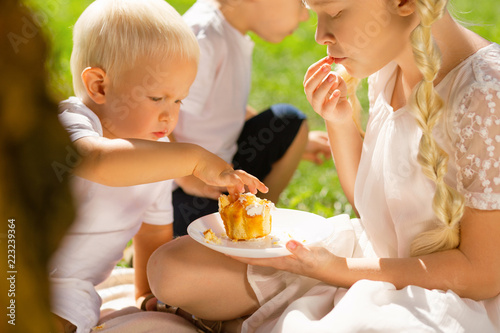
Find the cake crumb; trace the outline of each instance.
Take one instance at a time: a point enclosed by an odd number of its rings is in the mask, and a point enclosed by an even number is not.
[[[203,233],[205,240],[205,242],[210,243],[221,245],[222,243],[221,239],[215,235],[212,229],[208,229]]]

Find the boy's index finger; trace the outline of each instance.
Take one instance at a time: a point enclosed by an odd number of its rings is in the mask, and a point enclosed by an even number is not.
[[[253,194],[257,193],[257,191],[259,191],[263,193],[267,193],[269,189],[268,188],[266,185],[256,178],[252,176],[246,183],[250,190]]]
[[[246,172],[242,170],[235,170],[235,171],[246,185],[247,185],[252,193],[255,192],[259,191],[263,193],[267,193],[269,191],[268,190],[267,186],[256,177],[251,175]]]
[[[307,71],[304,79],[304,83],[309,79],[311,75],[315,73],[319,68],[325,64],[333,65],[334,60],[332,57],[328,56],[324,58],[323,58],[315,63],[309,67]]]

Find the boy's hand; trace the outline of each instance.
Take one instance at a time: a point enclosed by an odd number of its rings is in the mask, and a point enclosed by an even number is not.
[[[319,114],[325,121],[343,122],[347,120],[352,121],[352,108],[347,99],[347,87],[344,80],[336,73],[331,71],[331,65],[334,60],[330,57],[326,57],[310,66],[305,76],[303,84],[307,99],[313,108],[315,112]]]
[[[209,185],[220,187],[226,187],[230,195],[233,196],[246,191],[245,186],[251,193],[256,194],[258,190],[263,193],[267,193],[268,189],[260,180],[242,170],[234,170],[231,166],[218,156],[203,149],[199,151],[202,154],[199,159],[200,161],[193,172],[193,175],[200,179],[204,182]]]
[[[242,187],[230,185],[231,186],[216,186],[207,184],[197,177],[191,176],[181,177],[175,180],[183,190],[187,194],[200,197],[204,197],[216,200],[227,191],[230,195],[234,196],[242,192],[241,189]],[[267,191],[267,187],[262,187],[263,184],[255,177],[252,176],[241,170],[234,171],[230,169],[229,173],[234,172],[247,186],[249,191],[255,194],[257,189],[265,194]],[[232,177],[229,175],[225,175],[221,174],[221,177]],[[246,183],[244,179],[248,179]]]
[[[259,191],[263,193],[268,193],[268,188],[262,182],[255,177],[249,174],[242,170],[225,170],[219,175],[219,179],[223,182],[229,182],[233,185],[226,186],[230,196],[237,197],[240,193],[248,191],[255,195]]]
[[[181,187],[184,192],[190,195],[199,197],[203,197],[213,199],[218,199],[220,195],[226,192],[226,187],[220,187],[216,186],[208,185],[198,178],[191,175],[180,178],[176,179],[176,183]]]
[[[331,153],[328,136],[327,132],[321,131],[312,131],[309,133],[308,142],[305,151],[302,157],[304,159],[312,162],[318,165],[320,165],[326,160],[331,158]]]

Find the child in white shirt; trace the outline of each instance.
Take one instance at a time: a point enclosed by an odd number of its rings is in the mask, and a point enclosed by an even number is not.
[[[87,332],[98,323],[101,300],[94,287],[108,277],[129,241],[133,236],[136,295],[139,304],[150,292],[145,269],[148,258],[157,247],[172,239],[171,179],[191,174],[212,185],[225,186],[234,194],[245,190],[245,184],[254,194],[258,190],[266,192],[267,188],[254,177],[243,171],[236,171],[227,163],[215,155],[193,144],[169,143],[167,137],[176,125],[181,100],[186,97],[197,72],[199,48],[195,38],[178,13],[163,0],[98,0],[89,6],[80,17],[74,26],[74,44],[71,62],[76,96],[61,103],[59,119],[68,132],[80,157],[71,182],[77,213],[74,223],[51,260],[49,269],[52,286],[52,309],[63,331]]]
[[[252,55],[254,44],[247,33],[251,31],[266,41],[277,43],[293,32],[300,22],[308,19],[308,12],[300,1],[278,0],[257,1],[199,0],[182,16],[194,32],[200,45],[201,53],[199,71],[188,96],[181,107],[178,125],[174,131],[175,141],[195,143],[218,155],[227,162],[256,176],[267,184],[271,190],[264,197],[276,203],[281,193],[286,187],[303,155],[304,149],[314,157],[321,154],[331,155],[325,132],[314,131],[308,134],[306,117],[301,111],[289,104],[276,104],[259,113],[247,105],[251,81]],[[192,177],[186,177],[175,181],[180,187],[173,192],[174,212],[174,231],[176,235],[185,235],[189,223],[202,216],[218,210],[217,198],[224,190],[207,186]]]

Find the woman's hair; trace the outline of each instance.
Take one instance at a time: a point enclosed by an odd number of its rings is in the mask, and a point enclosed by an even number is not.
[[[441,54],[433,39],[431,32],[431,25],[442,16],[446,8],[447,0],[416,0],[416,10],[420,19],[420,24],[412,31],[411,40],[416,64],[423,76],[423,80],[415,87],[410,102],[412,111],[422,132],[422,136],[419,146],[418,160],[425,175],[435,183],[436,187],[432,205],[438,224],[436,228],[422,233],[415,238],[411,245],[411,255],[416,256],[454,248],[458,246],[460,241],[459,224],[464,212],[464,198],[457,190],[449,186],[444,181],[447,170],[449,156],[437,143],[432,134],[432,130],[443,114],[443,102],[434,87],[434,80],[437,75],[441,65]]]
[[[71,57],[71,69],[75,94],[80,97],[85,96],[86,92],[81,76],[84,69],[88,67],[98,67],[104,70],[116,82],[120,74],[125,70],[133,67],[139,57],[157,57],[191,60],[198,62],[199,54],[199,46],[193,33],[173,7],[163,0],[96,0],[84,11],[75,24],[73,32],[73,49]]]
[[[350,75],[347,71],[344,66],[337,66],[335,69],[336,71],[342,78],[345,82],[347,87],[347,92],[348,100],[351,105],[353,112],[352,118],[361,136],[364,137],[365,132],[364,131],[361,124],[361,117],[362,107],[360,102],[356,94],[361,80]]]

